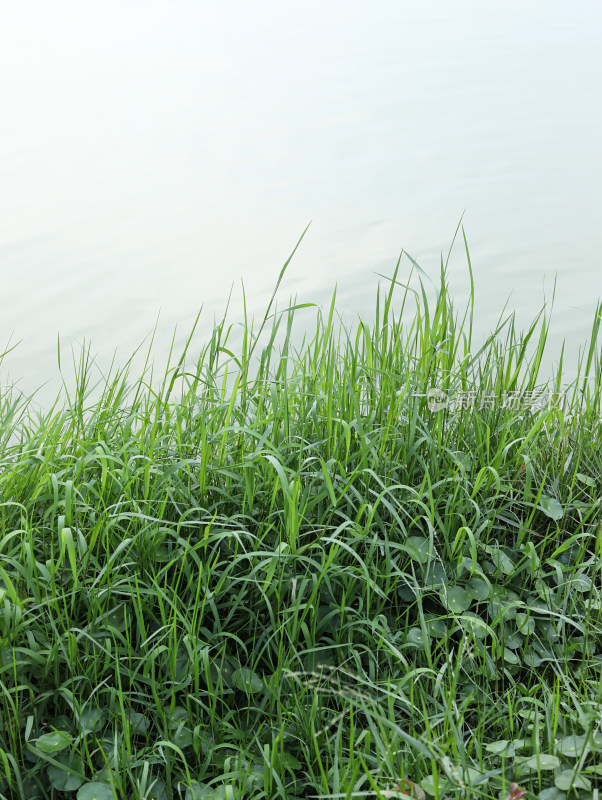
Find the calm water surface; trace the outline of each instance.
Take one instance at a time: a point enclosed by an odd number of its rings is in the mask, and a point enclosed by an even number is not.
[[[57,336],[65,353],[89,340],[103,364],[117,347],[123,358],[151,330],[160,311],[156,353],[166,353],[176,323],[182,336],[202,304],[205,331],[224,307],[233,282],[232,318],[239,318],[241,278],[252,310],[263,309],[280,267],[308,222],[313,223],[291,266],[281,295],[325,303],[336,283],[342,310],[371,314],[378,272],[390,272],[403,247],[434,277],[463,212],[477,282],[478,324],[487,332],[506,300],[525,322],[550,294],[557,274],[553,348],[564,337],[574,351],[588,334],[596,297],[602,295],[602,153],[601,142],[602,5],[597,2],[438,0],[420,4],[396,0],[367,3],[203,2],[25,0],[3,6],[0,27],[0,262],[3,296],[0,336],[20,344],[1,365],[0,382],[18,379],[29,390],[56,374]],[[450,282],[460,303],[465,301],[468,281],[462,247],[454,249]]]

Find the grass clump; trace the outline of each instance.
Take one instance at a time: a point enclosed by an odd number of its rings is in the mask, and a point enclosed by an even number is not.
[[[602,534],[601,365],[598,337],[602,308],[598,305],[590,343],[569,388],[561,385],[563,355],[550,382],[539,379],[549,322],[543,312],[523,335],[509,315],[477,350],[472,345],[473,300],[462,318],[454,311],[443,266],[435,297],[400,284],[401,259],[384,292],[377,292],[375,321],[349,330],[335,315],[335,296],[327,312],[316,311],[315,331],[295,346],[294,325],[299,305],[273,314],[273,296],[259,331],[245,318],[238,347],[231,344],[234,329],[223,318],[191,367],[189,345],[159,383],[148,370],[136,380],[125,370],[112,372],[93,393],[91,364],[84,356],[67,402],[41,414],[12,391],[2,397],[0,416],[0,797],[101,799],[381,797],[593,799],[602,778],[601,601]],[[564,402],[536,405],[542,390],[565,391]]]

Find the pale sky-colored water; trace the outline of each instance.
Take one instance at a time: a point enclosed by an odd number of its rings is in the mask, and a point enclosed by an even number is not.
[[[525,320],[538,309],[559,275],[552,346],[565,337],[573,351],[588,335],[596,299],[602,295],[602,92],[602,4],[588,0],[503,0],[335,2],[212,2],[25,0],[4,4],[0,13],[0,250],[3,296],[0,338],[22,342],[3,362],[0,381],[16,379],[28,390],[55,374],[57,334],[64,349],[90,338],[102,361],[118,346],[122,358],[150,331],[161,311],[156,353],[164,354],[176,323],[183,333],[203,303],[206,325],[223,309],[232,283],[245,282],[250,307],[263,309],[282,264],[310,219],[312,224],[282,286],[283,305],[290,294],[324,303],[337,282],[341,310],[372,315],[377,271],[390,273],[403,247],[434,277],[463,212],[475,272],[479,323],[485,332],[507,299]],[[451,282],[459,300],[466,298],[467,274],[461,245],[452,257]],[[232,318],[238,318],[240,291],[235,289]]]

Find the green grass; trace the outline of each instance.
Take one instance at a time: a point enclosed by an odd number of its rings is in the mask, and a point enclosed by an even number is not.
[[[4,798],[162,798],[399,798],[396,785],[416,798],[519,798],[513,781],[541,800],[595,797],[602,780],[602,612],[599,580],[602,563],[602,453],[600,328],[602,307],[598,304],[590,342],[580,355],[577,381],[562,386],[563,353],[548,387],[567,390],[565,405],[531,408],[526,398],[548,384],[539,374],[550,320],[545,310],[525,333],[517,331],[512,315],[499,321],[487,341],[472,344],[474,290],[466,312],[455,312],[442,268],[436,295],[408,288],[402,259],[377,294],[375,319],[348,329],[336,315],[335,296],[327,310],[292,307],[276,314],[273,296],[259,330],[244,316],[241,328],[221,321],[193,364],[190,343],[159,380],[148,368],[136,379],[127,365],[94,385],[92,362],[85,353],[76,370],[76,388],[44,414],[9,390],[0,399],[0,796]],[[455,396],[478,392],[473,407],[430,410],[428,392],[435,387]],[[314,334],[297,338],[293,321],[315,315]]]

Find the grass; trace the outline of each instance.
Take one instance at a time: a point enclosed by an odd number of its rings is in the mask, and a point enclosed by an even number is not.
[[[448,293],[444,266],[435,296],[404,286],[402,259],[377,295],[375,319],[349,330],[337,317],[335,296],[326,312],[315,309],[315,332],[298,341],[293,327],[300,305],[276,314],[273,296],[258,330],[246,316],[240,329],[221,320],[194,363],[190,363],[191,340],[158,381],[149,367],[136,379],[127,365],[94,385],[92,361],[86,352],[76,368],[76,388],[43,414],[11,390],[2,395],[0,415],[0,797],[159,800],[209,798],[541,798],[596,798],[602,779],[602,612],[599,577],[602,566],[602,453],[600,328],[602,305],[597,306],[590,342],[579,357],[578,379],[562,386],[563,352],[549,382],[538,375],[550,322],[544,310],[524,334],[517,331],[512,314],[500,320],[486,342],[473,346],[474,290],[467,310],[458,315]],[[564,403],[537,408],[529,401],[545,387],[566,392]],[[462,401],[434,410],[433,388]]]

